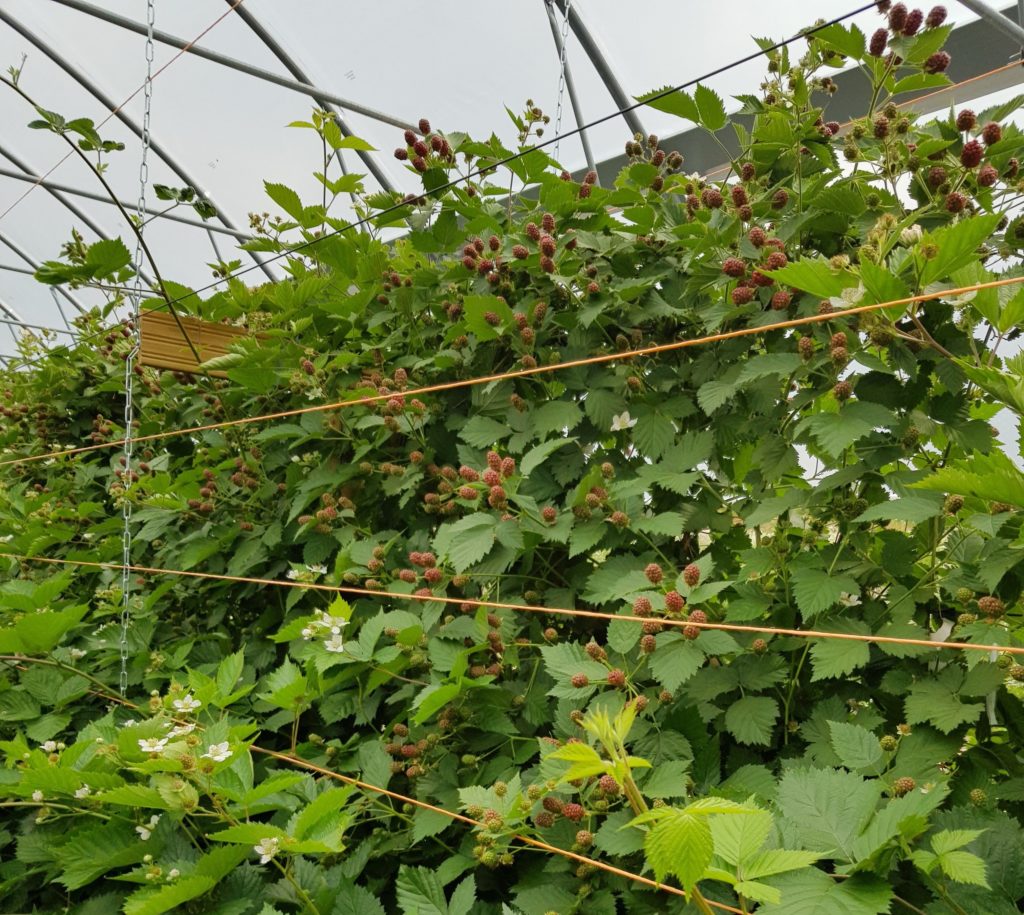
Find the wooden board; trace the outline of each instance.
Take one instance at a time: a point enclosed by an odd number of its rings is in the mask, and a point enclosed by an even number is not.
[[[174,317],[167,313],[151,312],[141,315],[141,334],[142,344],[139,360],[143,366],[194,373],[202,373]],[[227,353],[229,344],[248,332],[244,329],[224,324],[204,321],[193,317],[181,316],[181,323],[199,354],[202,362]],[[224,373],[214,371],[207,374],[223,377]]]

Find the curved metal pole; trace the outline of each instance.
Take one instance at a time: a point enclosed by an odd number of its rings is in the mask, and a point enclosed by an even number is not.
[[[565,87],[570,100],[577,125],[580,130],[579,135],[588,169],[596,172],[597,168],[589,141],[587,132],[584,128],[585,121],[568,60],[566,57],[564,67]],[[564,52],[562,38],[552,6],[551,0],[545,0],[545,7],[551,28],[556,50],[560,61]]]
[[[416,129],[415,124],[387,114],[309,84],[307,80],[289,79],[267,70],[228,56],[190,43],[181,38],[159,30],[154,30],[153,36],[156,41],[183,50],[194,56],[199,57],[267,82],[313,97],[317,95],[343,108],[371,119],[402,129]],[[146,35],[148,26],[83,0],[52,0],[68,7],[138,34]]]
[[[111,237],[80,208],[63,193],[49,186],[43,185],[44,189],[101,239],[107,240]],[[19,169],[27,175],[31,175],[33,171],[26,163],[0,143],[0,154],[6,158]],[[145,271],[140,271],[142,277],[147,284],[153,287],[153,281]]]
[[[568,14],[570,26],[619,109],[625,109],[634,104],[634,100],[629,97],[618,80],[599,45],[585,25],[576,7],[567,8],[566,0],[552,0],[559,8],[563,16]],[[623,116],[633,133],[648,134],[635,110],[633,111],[624,111]]]
[[[33,44],[77,82],[102,104],[115,114],[117,118],[137,136],[141,139],[141,127],[129,116],[84,73],[68,61],[65,57],[7,12],[0,5],[0,19]],[[150,147],[186,185],[199,189],[199,183],[155,140],[151,140]],[[204,196],[217,211],[217,218],[229,228],[236,228],[210,195],[204,192]],[[275,276],[265,264],[251,252],[246,252],[260,267],[269,279],[274,280]]]
[[[5,234],[0,231],[0,241],[4,244],[22,260],[29,264],[33,269],[38,269],[41,265],[30,256],[23,250]],[[59,294],[69,302],[81,314],[85,314],[89,309],[85,307],[73,296],[61,287],[56,287]]]
[[[977,0],[958,0],[959,3],[978,15],[982,19],[1004,34],[1019,45],[1024,47],[1024,28],[1019,24],[988,4]]]
[[[251,11],[240,5],[234,5],[234,11],[258,37],[290,73],[301,83],[311,88],[316,89],[300,67],[264,27]],[[389,192],[396,190],[388,176],[378,165],[368,152],[356,149],[356,153],[383,189]],[[353,135],[343,118],[341,112],[335,104],[317,89],[311,96],[320,108],[333,113],[343,136]],[[230,6],[235,0],[225,0]]]

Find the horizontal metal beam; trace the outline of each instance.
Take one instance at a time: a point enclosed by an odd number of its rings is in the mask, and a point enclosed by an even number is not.
[[[0,231],[0,241],[5,245],[15,254],[32,268],[36,269],[40,267],[40,263],[34,259],[7,235]],[[60,295],[82,314],[86,313],[88,309],[80,303],[78,299],[62,288],[57,287],[56,291]]]
[[[28,329],[52,332],[53,333],[66,335],[78,338],[79,334],[69,330],[27,323],[20,320],[13,320],[0,318],[0,324],[3,324]]]
[[[0,167],[0,176],[34,184],[38,184],[44,188],[110,205],[116,205],[109,196],[84,190],[49,180],[33,174],[23,173]],[[234,237],[242,241],[251,241],[253,236],[237,230],[214,224],[208,224],[199,220],[147,208],[145,214]],[[135,210],[137,203],[119,200],[120,204],[131,211]]]
[[[306,82],[288,78],[229,56],[191,44],[178,37],[159,30],[153,30],[154,39],[164,44],[184,50],[191,54],[256,78],[308,96],[325,100],[352,112],[401,129],[417,130],[414,124],[314,86]],[[146,34],[146,25],[81,0],[55,0],[53,1],[138,34]]]

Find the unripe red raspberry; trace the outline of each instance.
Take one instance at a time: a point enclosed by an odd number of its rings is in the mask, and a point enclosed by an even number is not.
[[[413,149],[416,155],[420,157],[425,157],[429,155],[429,149],[426,143],[421,140],[417,140],[413,145]]]
[[[647,579],[653,584],[657,584],[661,582],[663,578],[663,572],[660,566],[655,563],[650,563],[645,567],[644,572]]]
[[[535,331],[529,327],[524,327],[520,332],[520,338],[525,345],[532,346],[535,341]]]
[[[550,234],[554,234],[556,227],[555,217],[550,213],[544,213],[542,217],[542,222],[541,224],[544,231]]]
[[[738,258],[730,257],[725,260],[722,264],[722,272],[727,275],[733,277],[740,277],[744,275],[746,271],[745,263]]]
[[[839,367],[845,366],[849,361],[849,355],[848,350],[844,347],[833,347],[830,351],[830,356],[834,364]]]
[[[421,134],[426,135],[431,132],[431,128],[429,120],[425,118],[421,118],[418,123],[418,127]]]
[[[945,21],[947,16],[947,11],[944,6],[938,5],[931,9],[926,18],[925,24],[928,29],[940,27]]]
[[[852,396],[853,390],[851,383],[846,380],[838,381],[833,388],[833,396],[839,401],[843,401],[847,400]]]
[[[598,176],[597,171],[591,170],[586,173],[582,182],[587,185],[593,185],[598,181]]]
[[[434,152],[439,154],[443,153],[445,142],[439,135],[435,135],[430,138],[430,147]]]
[[[412,159],[413,168],[422,173],[426,171],[428,167],[426,161],[423,157],[417,156]]]
[[[789,193],[784,189],[780,189],[773,195],[771,203],[773,209],[780,210],[784,208],[789,203]]]
[[[814,355],[814,342],[812,338],[808,336],[804,336],[799,339],[798,346],[799,355],[805,360],[809,360]]]
[[[739,306],[749,303],[754,297],[754,291],[751,287],[745,286],[738,286],[733,288],[730,294],[730,298],[733,304]]]
[[[499,250],[501,246],[501,242],[497,235],[492,234],[488,240],[488,246],[491,251],[495,252]]]
[[[771,306],[773,310],[781,311],[787,309],[791,303],[792,297],[791,293],[785,290],[780,290],[773,295],[771,302]]]
[[[766,269],[771,270],[782,269],[788,262],[787,256],[782,251],[772,251],[768,256],[765,263]]]
[[[595,641],[591,640],[585,647],[585,650],[589,657],[595,660],[602,660],[606,659],[607,655],[604,649]]]
[[[601,290],[600,284],[596,281],[592,281],[588,283],[587,290],[588,294],[592,296],[599,294]]]
[[[973,110],[969,109],[963,109],[956,115],[956,126],[959,131],[965,132],[973,129],[976,124],[976,116]]]
[[[684,638],[688,640],[695,640],[700,634],[700,630],[697,626],[691,625],[685,625],[682,630]]]
[[[889,10],[889,27],[895,33],[900,33],[906,24],[908,12],[906,6],[902,3],[897,3]]]
[[[483,482],[489,486],[494,486],[500,483],[501,479],[499,471],[489,468],[483,473]]]
[[[947,178],[947,174],[946,169],[941,166],[934,166],[929,171],[927,177],[927,183],[931,188],[936,189],[946,182]]]
[[[762,638],[756,638],[751,645],[751,650],[756,654],[764,654],[767,649],[767,642]]]
[[[748,202],[748,197],[745,188],[740,185],[733,185],[730,190],[730,195],[732,199],[734,206],[739,207],[746,205]]]
[[[640,695],[635,698],[634,703],[636,709],[638,713],[642,712],[648,707],[648,701],[647,697],[643,695]]]
[[[688,615],[688,620],[693,623],[698,624],[702,624],[707,622],[707,616],[705,612],[699,609],[694,609]]]
[[[979,186],[986,187],[991,187],[998,181],[998,171],[991,165],[987,164],[978,171],[977,179]]]
[[[625,687],[626,679],[624,672],[620,669],[616,669],[610,670],[607,676],[607,681],[608,685],[617,688]]]
[[[586,830],[579,830],[576,834],[575,841],[578,846],[583,849],[587,849],[593,845],[594,838],[592,833]]]
[[[944,51],[940,51],[931,55],[926,61],[924,65],[925,72],[931,74],[945,72],[951,61],[950,55]]]
[[[663,690],[659,692],[658,697],[659,701],[667,703],[672,701],[673,697],[672,693],[667,690]]]
[[[626,527],[629,523],[629,517],[623,511],[615,511],[610,515],[609,519],[611,523],[618,527]]]
[[[585,810],[579,803],[571,802],[564,805],[562,809],[562,815],[566,818],[573,822],[579,822],[585,815]]]
[[[534,822],[537,827],[542,828],[550,828],[554,823],[554,818],[551,813],[544,811],[540,811],[534,817]]]
[[[589,685],[589,679],[585,673],[579,672],[574,674],[573,674],[570,680],[571,685],[575,688],[583,688]]]
[[[314,375],[316,370],[314,363],[308,359],[303,359],[301,362],[302,371],[308,375]]]
[[[411,569],[402,569],[398,575],[399,579],[408,583],[415,583],[418,578],[417,573]]]
[[[703,190],[700,198],[703,205],[711,209],[717,209],[722,207],[724,200],[722,193],[719,189],[712,187],[708,187]]]
[[[966,196],[959,192],[954,191],[947,195],[945,202],[945,207],[947,211],[954,214],[962,212],[966,206],[967,202]]]
[[[507,478],[515,474],[516,468],[515,460],[511,457],[506,457],[502,460],[501,469],[501,475]]]
[[[700,579],[700,568],[695,564],[688,564],[683,571],[683,577],[684,581],[688,586],[693,587],[697,585]]]
[[[555,522],[557,518],[557,510],[551,506],[545,506],[541,512],[542,517],[545,522],[550,524]]]
[[[685,600],[676,590],[671,590],[665,594],[665,600],[666,610],[670,613],[677,613],[681,612],[685,605]]]
[[[983,156],[984,152],[982,145],[976,140],[971,140],[965,143],[960,155],[961,163],[967,168],[974,168],[979,164]]]
[[[488,503],[491,507],[496,508],[504,506],[507,501],[507,496],[505,490],[499,485],[495,485],[490,488],[488,499]]]
[[[1007,674],[1013,679],[1019,682],[1024,682],[1024,665],[1017,664],[1010,667]]]
[[[586,199],[590,197],[592,192],[592,186],[589,184],[582,184],[579,188],[578,195],[580,199]]]
[[[990,618],[997,618],[1002,616],[1005,612],[1005,605],[1001,599],[992,595],[983,596],[978,599],[978,607],[980,611]]]
[[[550,256],[542,255],[540,259],[540,265],[542,270],[547,273],[554,273],[556,268],[555,263]]]
[[[880,139],[886,137],[889,132],[889,119],[884,115],[880,115],[873,121],[873,133],[875,137]]]
[[[476,262],[474,258],[468,255],[463,257],[462,262],[465,268],[470,271],[476,271]]]
[[[841,124],[836,121],[830,121],[826,122],[825,126],[830,134],[834,136],[840,132],[841,128]]]
[[[620,785],[613,776],[606,774],[599,778],[598,783],[599,789],[607,796],[617,796],[620,792]]]
[[[885,52],[889,37],[888,31],[883,28],[879,28],[873,33],[869,42],[869,52],[872,56],[881,57]]]
[[[421,750],[414,744],[406,744],[401,747],[400,751],[401,755],[407,758],[414,758],[420,755]]]
[[[640,596],[635,599],[632,608],[634,615],[641,617],[649,616],[652,609],[651,601],[646,596]]]
[[[743,181],[752,181],[756,176],[756,168],[752,162],[744,162],[740,168],[740,176]]]
[[[916,786],[915,780],[908,776],[903,776],[898,778],[893,782],[892,789],[892,793],[894,797],[902,797],[914,790]]]
[[[542,254],[552,257],[556,251],[556,244],[554,239],[549,235],[544,234],[541,238],[539,243]]]
[[[437,567],[425,570],[424,575],[425,580],[431,584],[437,584],[442,580],[443,574]]]
[[[907,14],[906,21],[901,31],[905,37],[911,37],[916,34],[924,19],[924,15],[921,10],[914,8]]]
[[[517,244],[513,246],[512,251],[513,256],[517,259],[525,259],[530,255],[528,250],[523,244]]]
[[[982,128],[981,136],[986,146],[990,146],[1000,141],[1002,135],[1001,130],[1001,126],[997,123],[993,122],[989,122]]]

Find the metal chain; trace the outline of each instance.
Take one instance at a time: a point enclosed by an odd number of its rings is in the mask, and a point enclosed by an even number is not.
[[[134,382],[136,360],[141,348],[140,310],[142,293],[142,273],[144,252],[141,238],[146,217],[146,192],[149,176],[147,159],[150,143],[150,130],[154,52],[155,0],[147,0],[147,31],[145,48],[146,76],[144,84],[144,111],[141,136],[141,158],[139,170],[139,193],[136,213],[139,236],[136,245],[134,259],[135,274],[130,298],[131,312],[130,324],[132,346],[125,360],[124,387],[125,398],[124,413],[123,485],[122,506],[123,525],[122,540],[122,604],[120,618],[120,672],[119,685],[122,696],[126,694],[128,685],[128,640],[131,621],[132,504],[130,490],[133,482]]]
[[[556,137],[560,138],[565,88],[567,42],[569,27],[569,18],[572,4],[572,0],[566,0],[564,17],[561,30],[560,67],[555,124],[554,130]],[[559,155],[560,139],[554,144],[553,158],[557,161]]]

